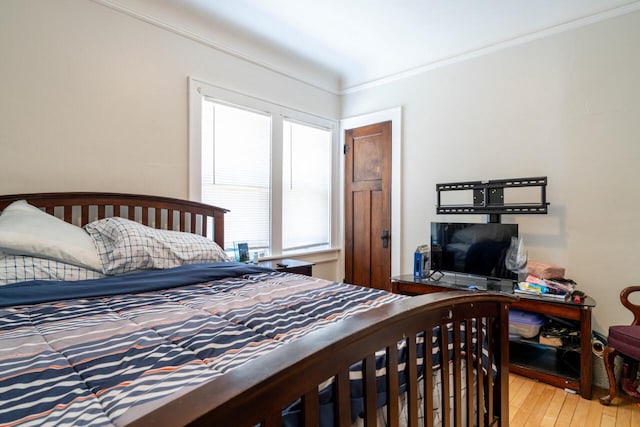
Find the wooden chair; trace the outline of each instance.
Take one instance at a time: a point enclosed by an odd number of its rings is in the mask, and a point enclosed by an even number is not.
[[[628,326],[610,326],[608,335],[607,344],[604,350],[603,359],[609,382],[609,395],[600,398],[600,402],[604,405],[609,405],[615,396],[617,390],[614,372],[614,360],[616,355],[620,354],[631,358],[640,361],[640,305],[634,304],[629,301],[629,295],[640,290],[640,286],[631,286],[622,290],[620,296],[620,300],[623,306],[630,310],[634,316],[632,324]]]

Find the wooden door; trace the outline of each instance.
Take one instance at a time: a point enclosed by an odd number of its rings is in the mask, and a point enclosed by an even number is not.
[[[345,131],[345,282],[381,289],[390,290],[391,260],[391,216],[390,212],[391,190],[390,184],[391,176],[391,121]]]

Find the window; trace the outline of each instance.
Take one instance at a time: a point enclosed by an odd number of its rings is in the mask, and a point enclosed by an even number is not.
[[[245,242],[253,249],[269,249],[270,233],[270,157],[271,141],[270,116],[216,103],[203,98],[202,109],[202,201],[208,203],[225,207],[231,211],[225,218],[225,249],[233,248],[233,242]]]
[[[330,201],[331,169],[331,147],[332,131],[325,129],[321,129],[306,125],[285,120],[283,131],[284,138],[283,155],[283,250],[292,250],[317,246],[328,246],[330,242]]]
[[[250,250],[276,256],[294,252],[330,248],[334,234],[332,216],[336,184],[333,171],[336,139],[335,122],[211,86],[204,86],[198,81],[198,88],[191,87],[190,129],[190,197],[231,210],[225,217],[225,249],[230,251],[238,241],[248,243]]]

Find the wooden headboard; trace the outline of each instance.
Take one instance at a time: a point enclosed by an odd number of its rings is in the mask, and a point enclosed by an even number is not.
[[[190,232],[208,237],[209,218],[213,220],[213,240],[224,249],[224,215],[228,210],[202,203],[165,197],[146,195],[111,193],[73,192],[59,192],[57,193],[39,193],[4,195],[0,195],[0,211],[16,200],[25,200],[30,204],[42,209],[46,212],[75,225],[82,226],[95,220],[113,216],[128,218],[154,228]]]

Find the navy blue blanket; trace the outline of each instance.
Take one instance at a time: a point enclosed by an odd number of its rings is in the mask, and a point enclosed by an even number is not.
[[[40,280],[24,282],[0,286],[0,307],[5,307],[79,298],[85,298],[153,291],[221,279],[228,277],[236,277],[249,274],[273,271],[272,269],[249,264],[230,262],[187,265],[166,270],[150,270],[98,279],[69,282]]]

